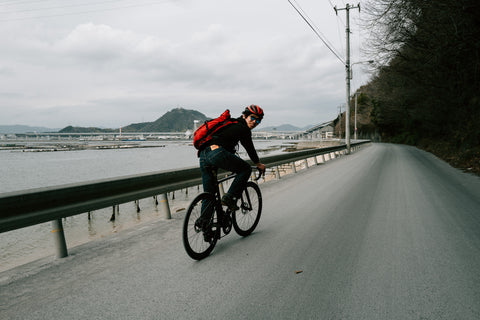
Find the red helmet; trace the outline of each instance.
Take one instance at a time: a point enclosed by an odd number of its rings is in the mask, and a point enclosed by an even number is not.
[[[244,114],[248,116],[248,115],[253,114],[257,116],[258,118],[262,119],[264,115],[263,109],[261,108],[257,105],[251,105],[247,107],[246,107],[244,112],[242,113]]]

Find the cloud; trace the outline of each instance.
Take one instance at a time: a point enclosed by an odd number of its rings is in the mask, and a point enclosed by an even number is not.
[[[134,122],[154,120],[175,106],[196,109],[212,117],[228,107],[239,113],[244,106],[253,103],[263,105],[267,113],[264,124],[276,125],[289,122],[296,125],[326,121],[336,116],[336,106],[344,101],[345,92],[344,67],[320,42],[287,4],[279,5],[277,1],[230,3],[205,0],[201,2],[181,1],[171,5],[160,5],[102,12],[87,15],[67,16],[53,20],[29,21],[8,25],[4,34],[0,35],[2,46],[0,53],[0,88],[6,94],[0,94],[0,118],[3,123],[20,123],[20,118],[26,119],[24,124],[61,126],[65,124],[119,126]],[[24,114],[7,112],[5,106],[14,106]]]
[[[129,31],[118,30],[106,25],[96,25],[92,23],[88,23],[77,26],[72,32],[55,44],[53,49],[60,55],[64,55],[84,63],[104,63],[121,58],[126,52],[130,51],[132,47],[136,46],[139,37]]]

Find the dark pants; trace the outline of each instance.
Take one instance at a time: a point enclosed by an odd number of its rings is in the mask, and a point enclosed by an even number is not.
[[[201,168],[203,187],[205,192],[214,193],[215,191],[215,179],[212,171],[207,167],[212,167],[221,168],[233,172],[237,174],[232,183],[227,193],[235,198],[239,198],[251,174],[252,170],[250,164],[243,160],[239,157],[232,153],[227,151],[222,146],[212,151],[210,146],[205,149],[200,152],[200,170]]]

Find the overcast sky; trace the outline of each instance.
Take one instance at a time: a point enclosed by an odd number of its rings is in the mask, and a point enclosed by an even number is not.
[[[69,125],[117,128],[132,123],[154,121],[173,108],[180,107],[197,110],[210,117],[217,116],[228,107],[234,115],[239,115],[246,105],[257,104],[264,108],[266,116],[262,126],[289,124],[301,127],[332,120],[346,99],[345,67],[303,20],[287,0],[177,0],[0,0],[0,125],[20,124],[61,128]],[[344,9],[346,2],[342,0],[297,0],[296,4],[300,5],[324,37],[340,55],[341,60],[345,58],[345,34],[346,12],[341,10],[336,16],[333,6]],[[360,44],[367,35],[358,25],[363,14],[351,9],[351,62],[369,60],[362,54]],[[352,92],[370,79],[366,69],[359,64],[353,66]]]

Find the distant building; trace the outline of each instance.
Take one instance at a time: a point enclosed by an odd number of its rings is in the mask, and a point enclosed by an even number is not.
[[[334,128],[333,121],[329,121],[312,127],[306,130],[303,134],[305,139],[329,139],[333,138],[334,134]]]

